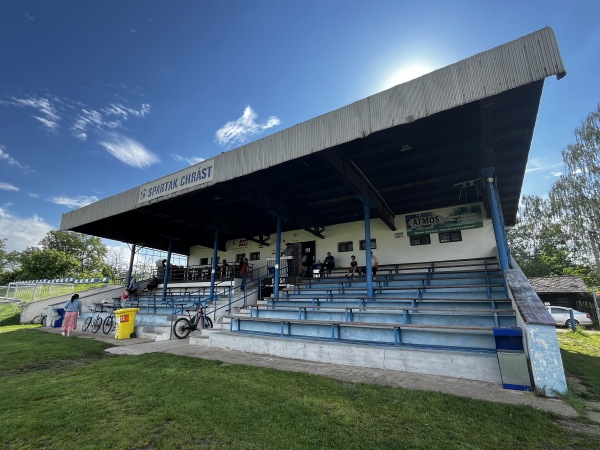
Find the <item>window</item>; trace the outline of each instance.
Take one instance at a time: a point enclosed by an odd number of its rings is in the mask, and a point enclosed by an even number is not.
[[[339,242],[338,245],[338,252],[349,252],[353,251],[353,242],[351,241],[347,241],[349,242]]]
[[[200,265],[208,265],[209,263],[209,259],[207,258],[201,258],[200,261]]]
[[[365,250],[366,248],[366,241],[364,240],[360,240],[360,250]],[[376,243],[376,239],[371,239],[371,249],[376,249],[377,247]]]
[[[255,261],[260,260],[260,252],[251,252],[250,255],[250,260]]]
[[[441,243],[456,242],[462,241],[462,236],[460,231],[454,231],[452,232],[445,232],[439,233],[439,242]]]
[[[430,235],[428,234],[424,234],[426,235],[411,236],[410,239],[410,245],[413,246],[422,245],[426,245],[431,244]]]

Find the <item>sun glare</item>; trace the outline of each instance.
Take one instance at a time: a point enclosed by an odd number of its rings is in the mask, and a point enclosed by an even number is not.
[[[417,78],[430,72],[434,69],[421,63],[413,63],[402,67],[392,74],[385,84],[384,89],[387,89],[394,86],[411,80]]]

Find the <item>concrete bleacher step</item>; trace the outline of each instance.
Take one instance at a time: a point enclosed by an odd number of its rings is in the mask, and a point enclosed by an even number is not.
[[[290,339],[317,339],[335,342],[352,342],[377,345],[390,345],[404,347],[418,347],[441,350],[451,352],[457,351],[476,352],[495,352],[496,347],[493,331],[494,325],[480,326],[470,324],[454,325],[427,323],[422,323],[372,322],[310,320],[299,318],[233,317],[231,331],[237,333],[252,333]]]
[[[515,313],[510,309],[503,309],[431,308],[394,307],[371,305],[367,306],[347,307],[302,305],[297,307],[289,306],[280,306],[276,308],[262,307],[253,307],[246,316],[280,319],[304,319],[310,321],[359,322],[372,322],[410,324],[421,324],[459,326],[467,324],[472,326],[503,327],[516,327],[516,321]],[[240,315],[234,314],[231,316],[244,318]]]
[[[189,341],[190,345],[198,345],[287,358],[344,365],[375,368],[477,380],[501,384],[501,375],[496,354],[469,352],[456,352],[388,346],[375,346],[356,343],[338,342],[304,339],[281,339],[276,337],[236,333],[232,333],[225,330],[214,330],[207,334],[208,339],[200,339],[192,336]]]

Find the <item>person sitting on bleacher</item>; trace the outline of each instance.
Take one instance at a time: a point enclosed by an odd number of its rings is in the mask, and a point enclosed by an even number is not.
[[[347,278],[359,275],[358,266],[358,264],[354,255],[351,256],[351,261],[348,273],[346,275]]]
[[[167,259],[156,261],[157,271],[156,276],[148,283],[147,288],[149,290],[155,289],[159,285],[157,284],[163,283],[166,269],[166,265]]]
[[[371,251],[371,256],[372,274],[374,278],[376,274],[378,266],[378,260],[376,256]]]
[[[321,277],[323,276],[324,266],[319,259],[316,264],[313,265],[313,274],[318,273],[318,276]]]
[[[124,290],[121,296],[121,306],[124,307],[126,302],[129,300],[129,295],[127,291],[128,290]],[[106,303],[109,301],[106,299],[104,299],[102,303]]]
[[[130,297],[137,293],[138,288],[139,286],[137,282],[135,277],[132,277],[129,285],[126,289],[126,293],[127,292],[129,297]]]

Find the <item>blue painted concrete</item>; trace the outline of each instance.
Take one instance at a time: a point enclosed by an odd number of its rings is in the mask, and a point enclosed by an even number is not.
[[[567,385],[555,327],[551,325],[526,324],[525,328],[529,349],[532,372],[535,386],[544,391],[547,396],[554,396],[567,393]]]

